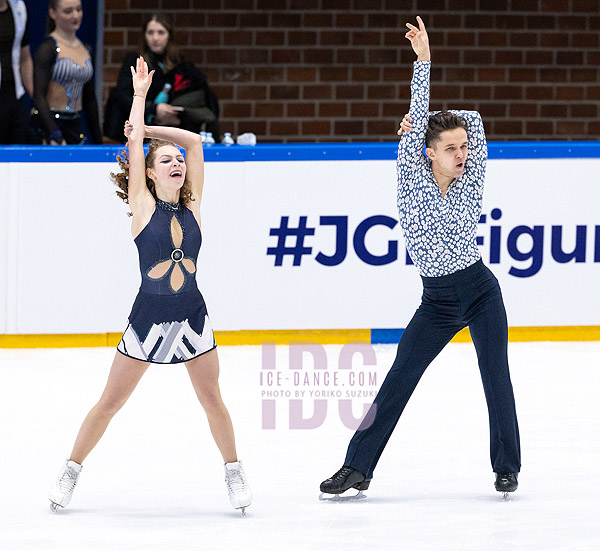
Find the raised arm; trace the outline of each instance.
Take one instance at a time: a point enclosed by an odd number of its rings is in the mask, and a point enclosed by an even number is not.
[[[136,60],[136,68],[131,67],[134,96],[129,119],[132,125],[132,130],[128,133],[129,159],[128,199],[133,217],[133,225],[143,225],[149,218],[155,206],[155,201],[146,185],[146,177],[145,158],[143,146],[144,134],[144,121],[145,99],[152,80],[152,73],[148,73],[148,67],[141,56]]]
[[[403,164],[403,169],[414,168],[418,161],[422,158],[425,141],[425,134],[428,121],[429,99],[430,64],[430,53],[428,37],[422,18],[417,17],[419,28],[407,23],[409,30],[405,35],[417,55],[417,60],[414,64],[413,77],[411,83],[411,100],[409,114],[412,120],[413,131],[402,134],[401,129],[397,132],[402,135],[399,146],[398,158],[399,164]]]
[[[135,52],[129,52],[125,57],[117,78],[117,83],[111,94],[113,94],[121,110],[125,113],[130,110],[132,101],[133,90],[131,76],[130,67],[136,64],[137,56]],[[153,83],[148,92],[145,105],[145,117],[156,114],[156,106],[153,100],[159,90],[153,92],[157,86],[156,74],[153,78]],[[125,120],[120,120],[121,125]]]
[[[184,148],[186,152],[186,180],[190,183],[194,201],[189,206],[192,210],[199,209],[202,195],[204,180],[204,159],[203,154],[202,139],[200,135],[189,131],[174,127],[152,126],[145,126],[145,137],[162,139],[171,141]]]

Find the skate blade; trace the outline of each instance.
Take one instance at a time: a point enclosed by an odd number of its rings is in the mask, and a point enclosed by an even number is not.
[[[511,490],[509,491],[497,489],[498,492],[502,494],[502,499],[506,501],[510,501],[511,497],[515,490]]]
[[[249,505],[244,506],[235,507],[233,508],[237,511],[240,511],[242,517],[246,517],[246,510]]]
[[[52,502],[50,504],[50,509],[53,513],[57,513],[61,508],[64,508],[56,503]]]
[[[353,495],[333,494],[327,494],[323,492],[320,493],[319,498],[320,501],[333,502],[357,501],[359,500],[366,499],[367,495],[364,494],[362,490],[359,490],[357,494]],[[326,496],[332,496],[330,497],[324,497]]]

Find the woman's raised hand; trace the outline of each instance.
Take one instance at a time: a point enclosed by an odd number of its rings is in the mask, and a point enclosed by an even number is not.
[[[135,95],[141,95],[145,97],[152,81],[152,77],[154,73],[154,70],[149,73],[147,64],[141,55],[137,60],[136,68],[131,67],[133,87]]]
[[[418,57],[418,61],[429,61],[430,57],[429,40],[425,26],[421,18],[417,16],[417,22],[419,26],[418,28],[408,22],[406,25],[410,30],[404,35],[411,43],[412,48]]]
[[[397,133],[400,137],[404,132],[409,132],[413,130],[412,119],[412,117],[408,114],[406,114],[400,124],[400,127]]]
[[[128,120],[126,120],[124,124],[124,135],[128,138],[131,133],[133,130],[133,124]]]

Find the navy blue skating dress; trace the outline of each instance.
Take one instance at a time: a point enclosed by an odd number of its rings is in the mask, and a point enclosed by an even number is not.
[[[211,350],[216,346],[205,303],[196,283],[196,263],[202,240],[200,229],[191,210],[178,203],[173,204],[157,200],[155,210],[149,222],[134,241],[138,249],[142,279],[141,287],[132,308],[128,325],[117,348],[124,355],[146,362],[169,364],[188,361]]]

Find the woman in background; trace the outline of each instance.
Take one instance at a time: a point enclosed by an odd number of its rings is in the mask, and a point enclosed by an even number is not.
[[[131,108],[133,93],[130,71],[130,67],[134,65],[138,56],[142,56],[149,67],[154,73],[152,84],[147,94],[145,108],[146,124],[177,127],[198,133],[204,125],[206,132],[211,132],[217,142],[219,137],[218,117],[219,113],[218,100],[208,85],[202,72],[189,62],[184,61],[173,41],[173,28],[168,18],[161,14],[154,14],[142,25],[142,38],[137,52],[129,52],[125,57],[118,78],[116,87],[112,90],[106,106],[104,124],[104,134],[117,141],[123,141],[123,126]],[[164,89],[166,83],[170,88],[168,102],[156,102],[158,94]]]
[[[81,0],[50,0],[48,12],[48,36],[39,47],[34,56],[34,102],[36,109],[32,124],[44,142],[53,145],[80,144],[90,143],[81,121],[84,113],[92,144],[101,144],[102,140],[98,112],[98,105],[94,90],[92,61],[90,49],[78,39],[76,34],[80,27],[83,15]]]

